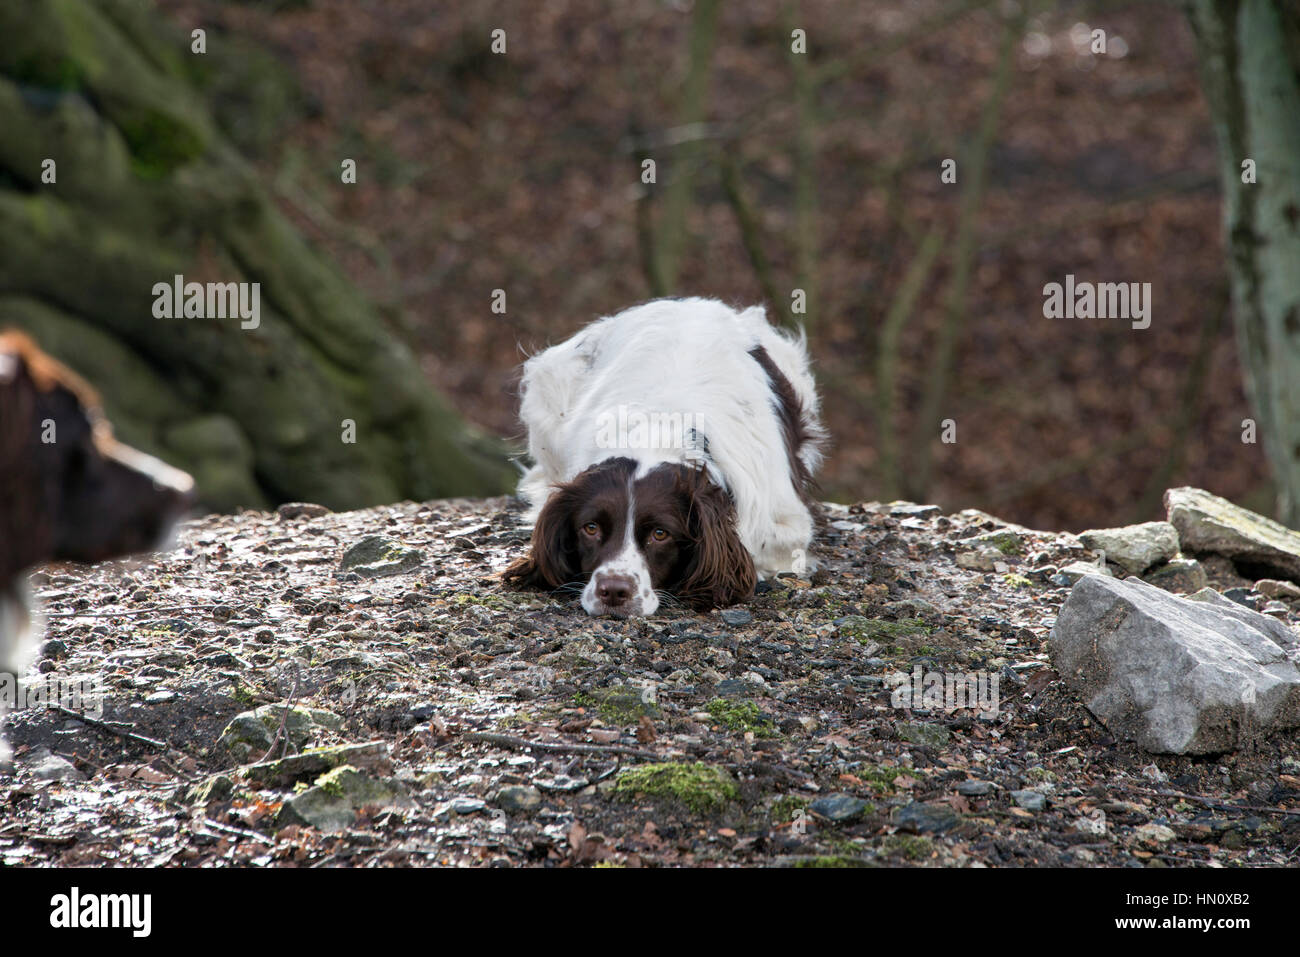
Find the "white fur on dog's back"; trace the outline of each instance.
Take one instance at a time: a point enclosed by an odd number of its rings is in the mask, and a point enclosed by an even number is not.
[[[602,416],[616,416],[621,406],[630,412],[679,414],[703,425],[713,475],[731,492],[737,511],[737,532],[763,577],[787,570],[806,560],[814,523],[790,474],[783,426],[767,374],[750,352],[760,345],[790,382],[802,406],[805,430],[813,437],[798,453],[811,474],[821,462],[819,404],[803,337],[786,335],[770,326],[761,306],[737,311],[714,299],[659,299],[594,322],[569,339],[527,360],[521,387],[521,418],[528,430],[530,452],[536,464],[521,478],[519,490],[537,514],[556,483],[569,481],[590,466],[613,456],[624,456],[641,461],[643,472],[662,462],[692,463],[690,451],[677,447],[631,449],[603,447],[600,443]]]

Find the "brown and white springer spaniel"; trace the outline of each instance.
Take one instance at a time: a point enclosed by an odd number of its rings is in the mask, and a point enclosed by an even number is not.
[[[153,548],[191,504],[193,483],[189,475],[116,441],[101,412],[95,392],[76,374],[40,350],[28,336],[14,331],[0,332],[0,672],[22,674],[34,649],[22,573],[33,565],[49,560],[93,562]],[[0,761],[6,754],[0,737]]]
[[[534,464],[521,479],[520,494],[531,503],[534,524],[530,552],[504,571],[508,587],[581,590],[581,604],[589,614],[652,615],[666,596],[699,609],[736,604],[752,595],[757,580],[783,572],[808,570],[817,507],[810,490],[824,438],[804,340],[775,330],[759,306],[739,312],[713,299],[657,300],[595,322],[570,339],[531,358],[524,366],[521,411]]]

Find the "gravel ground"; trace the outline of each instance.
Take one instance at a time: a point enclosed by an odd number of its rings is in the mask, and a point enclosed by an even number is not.
[[[99,718],[35,707],[12,714],[9,735],[17,751],[13,775],[0,774],[0,860],[7,864],[602,866],[1179,866],[1295,865],[1300,844],[1300,746],[1292,739],[1256,741],[1248,752],[1203,759],[1153,757],[1110,737],[1050,669],[1044,643],[1067,589],[1051,581],[1060,565],[1092,556],[1073,535],[1027,531],[973,510],[944,516],[930,506],[831,505],[816,573],[767,582],[749,605],[702,615],[671,608],[651,619],[589,619],[571,595],[516,594],[501,589],[497,575],[527,544],[516,500],[418,502],[335,515],[314,507],[206,518],[181,527],[177,549],[145,563],[46,568],[31,579],[48,616],[39,676],[92,682],[104,691]],[[901,707],[897,681],[937,673],[997,677],[996,709]],[[988,572],[970,566],[973,537],[986,536],[1001,556]],[[355,570],[342,570],[344,552],[361,542]]]

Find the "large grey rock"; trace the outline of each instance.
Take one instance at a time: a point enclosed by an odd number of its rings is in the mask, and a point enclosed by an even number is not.
[[[1164,497],[1170,523],[1176,527],[1183,552],[1211,553],[1272,571],[1276,576],[1300,582],[1300,534],[1274,521],[1200,489],[1184,487],[1167,490]]]
[[[1114,735],[1132,740],[1149,752],[1203,754],[1232,750],[1251,734],[1300,726],[1300,639],[1279,621],[1246,609],[1205,588],[1189,598],[1177,597],[1134,578],[1118,580],[1092,575],[1079,579],[1063,606],[1047,643],[1053,666]]]
[[[1107,560],[1116,564],[1132,575],[1139,575],[1156,564],[1172,559],[1179,551],[1179,539],[1175,527],[1167,522],[1150,522],[1117,528],[1088,530],[1079,534],[1080,541],[1088,548],[1103,551]]]

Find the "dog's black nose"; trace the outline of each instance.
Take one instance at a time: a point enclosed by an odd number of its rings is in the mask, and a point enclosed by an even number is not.
[[[619,575],[608,575],[597,581],[596,595],[607,608],[614,608],[624,604],[631,598],[635,590],[635,582],[631,577]]]

